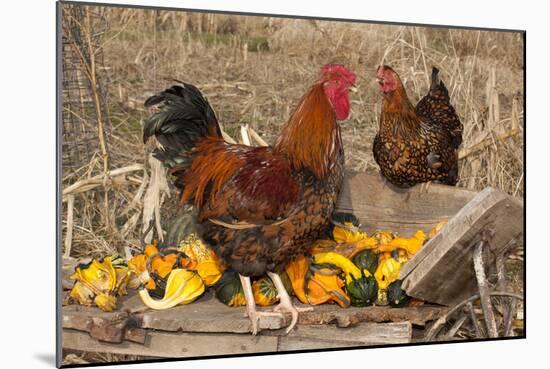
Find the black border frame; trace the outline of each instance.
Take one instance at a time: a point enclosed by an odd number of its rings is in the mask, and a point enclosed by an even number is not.
[[[275,14],[187,8],[165,7],[148,5],[114,4],[109,3],[57,0],[56,5],[56,184],[56,282],[56,367],[61,368],[88,367],[114,365],[152,363],[244,357],[293,354],[304,353],[341,351],[395,347],[408,347],[447,344],[460,344],[527,339],[527,254],[526,240],[527,218],[527,176],[526,153],[527,109],[527,86],[526,55],[527,31],[519,29],[508,29],[484,27],[474,27],[450,25],[357,19],[322,17],[302,15]],[[523,214],[523,230],[524,260],[523,264],[524,336],[477,339],[462,341],[444,341],[345,347],[268,352],[219,355],[184,357],[180,358],[165,358],[99,363],[62,365],[62,286],[62,213],[62,179],[63,175],[62,160],[62,79],[63,75],[62,64],[62,31],[61,26],[63,5],[96,6],[137,9],[219,14],[283,18],[361,23],[401,26],[410,26],[502,32],[519,33],[523,36],[523,172],[524,179]]]

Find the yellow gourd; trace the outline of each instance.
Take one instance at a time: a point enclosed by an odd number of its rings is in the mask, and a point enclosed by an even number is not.
[[[390,252],[397,249],[405,249],[409,258],[415,255],[423,244],[426,239],[426,234],[422,230],[418,230],[413,237],[409,238],[398,237],[391,240],[388,244],[384,245],[380,245],[378,248],[379,252]]]
[[[127,280],[127,273],[125,265],[117,265],[117,268],[113,267],[112,260],[119,257],[106,257],[102,259],[94,259],[88,264],[77,266],[74,273],[69,277],[76,281],[70,292],[69,296],[75,301],[80,304],[89,306],[94,304],[104,311],[111,311],[116,308],[116,295],[120,293],[125,293],[125,287]]]
[[[321,270],[317,271],[311,271],[308,258],[302,256],[290,263],[287,267],[286,271],[291,283],[295,295],[302,303],[307,304],[316,305],[331,301],[335,302],[342,307],[348,307],[351,301],[342,288],[344,284],[337,274],[331,271],[324,273]]]
[[[138,293],[144,304],[150,308],[157,310],[162,310],[170,308],[180,304],[187,304],[192,302],[201,295],[205,290],[205,286],[202,280],[196,272],[183,269],[173,269],[168,276],[164,297],[160,300],[156,300],[151,297],[147,289],[141,289]]]
[[[218,282],[222,276],[224,269],[217,255],[198,238],[196,234],[191,234],[181,242],[178,251],[183,252],[188,257],[190,262],[186,266],[186,268],[197,271],[197,272],[207,286],[211,286]]]
[[[432,238],[449,222],[446,220],[442,220],[444,221],[439,222],[436,226],[431,229],[429,233],[428,238]]]
[[[373,276],[377,279],[379,289],[385,290],[389,284],[398,279],[399,272],[401,267],[401,263],[392,257],[387,257],[380,261],[377,269]]]
[[[338,243],[351,243],[359,241],[368,237],[367,233],[353,230],[353,229],[357,229],[356,228],[353,223],[349,222],[345,222],[344,225],[350,229],[348,229],[335,225],[332,234],[334,240]]]

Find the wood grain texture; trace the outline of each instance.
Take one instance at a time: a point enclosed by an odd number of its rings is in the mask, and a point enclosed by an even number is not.
[[[348,172],[345,177],[344,184],[337,203],[336,211],[353,213],[358,217],[367,232],[383,229],[397,232],[404,236],[412,236],[414,232],[420,229],[428,231],[442,220],[449,219],[453,216],[474,197],[476,193],[472,191],[444,185],[431,184],[425,192],[418,186],[408,189],[397,188],[377,174],[357,173]]]
[[[307,349],[322,349],[340,347],[351,347],[387,344],[397,344],[410,342],[412,337],[412,326],[410,322],[401,322],[397,323],[364,323],[352,328],[343,329],[332,325],[326,326],[299,326],[286,336],[283,330],[261,332],[257,337],[249,334],[224,334],[148,331],[144,344],[125,341],[121,343],[114,343],[98,341],[86,333],[72,329],[63,329],[63,336],[64,348],[79,351],[175,358],[250,353],[300,350]]]
[[[124,341],[130,341],[143,344],[145,342],[146,330],[136,327],[134,320],[129,316],[128,312],[123,311],[107,313],[95,308],[72,305],[74,306],[64,307],[64,311],[62,325],[63,329],[72,329],[88,333],[91,338],[100,341],[115,343],[120,343]]]
[[[178,306],[167,310],[157,311],[146,308],[141,302],[140,298],[134,294],[119,298],[119,310],[108,313],[104,312],[95,307],[72,305],[63,307],[63,328],[75,329],[90,332],[89,327],[92,321],[97,325],[105,326],[109,325],[113,326],[122,321],[130,320],[129,326],[142,329],[152,329],[173,332],[228,333],[251,333],[251,324],[249,319],[244,316],[244,307],[228,307],[220,302],[208,291],[205,295],[191,304]],[[379,306],[341,308],[334,304],[325,304],[312,307],[312,311],[302,312],[299,316],[298,325],[322,325],[333,324],[341,328],[353,327],[362,322],[396,322],[409,321],[416,325],[422,326],[446,313],[448,309],[444,307],[426,304],[422,306],[398,308]],[[286,321],[277,317],[261,317],[260,325],[263,330],[277,330],[285,327],[290,321],[290,315]],[[298,306],[304,306],[295,299],[292,301]],[[262,310],[269,310],[273,308],[258,307]],[[118,337],[123,337],[121,332]]]
[[[393,344],[410,343],[412,336],[412,324],[409,322],[401,322],[397,323],[363,323],[351,328],[342,329],[332,325],[324,326],[318,325],[300,326],[285,336],[281,335],[279,339],[278,351],[298,350],[307,349],[322,349],[338,347],[350,347],[365,346],[385,344]]]
[[[467,205],[462,208],[436,236],[427,242],[415,256],[401,269],[400,278],[404,280],[403,287],[409,295],[435,303],[450,306],[478,292],[472,259],[473,247],[481,238],[483,232],[489,232],[492,236],[485,251],[486,265],[494,266],[494,253],[505,246],[511,239],[523,237],[523,204],[519,200],[493,188],[487,188],[475,196]]]
[[[68,349],[89,352],[97,352],[132,355],[174,358],[235,354],[265,352],[272,352],[277,351],[278,337],[259,336],[232,334],[209,334],[187,333],[149,332],[145,344],[141,344],[125,341],[118,344],[98,341],[92,338],[86,333],[74,330],[64,329],[63,334],[64,349]]]
[[[244,316],[245,307],[233,308],[226,306],[214,298],[210,293],[191,304],[178,306],[167,310],[158,311],[148,310],[136,316],[141,328],[169,331],[177,331],[211,333],[248,333],[252,332],[252,328],[250,319]],[[280,329],[286,326],[290,321],[290,316],[287,318],[288,322],[276,316],[262,316],[259,323],[260,329]],[[262,307],[258,310],[264,310]]]
[[[339,308],[331,304],[325,304],[313,307],[313,311],[300,313],[298,324],[307,325],[322,325],[331,323],[335,323],[337,327],[345,328],[354,326],[362,322],[374,322],[378,323],[389,322],[398,322],[407,321],[419,326],[423,326],[428,322],[437,319],[448,311],[448,308],[434,305],[427,305],[413,307],[393,308],[385,306],[355,307],[351,307],[344,309]]]

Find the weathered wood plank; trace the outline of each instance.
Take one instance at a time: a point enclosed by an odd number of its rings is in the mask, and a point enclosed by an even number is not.
[[[335,323],[337,327],[351,327],[356,325],[361,322],[374,322],[378,323],[389,322],[400,322],[407,321],[419,326],[424,326],[427,322],[437,319],[448,311],[447,307],[431,305],[426,305],[413,307],[393,308],[385,306],[357,307],[350,307],[346,309],[342,309],[334,305],[324,304],[325,305],[314,306],[312,311],[300,313],[298,324],[307,325],[319,325]]]
[[[98,341],[92,338],[88,334],[75,330],[63,329],[63,348],[72,350],[94,352],[173,358],[221,355],[278,351],[278,337],[260,336],[253,336],[249,334],[214,334],[186,333],[148,332],[145,344],[141,344],[125,341],[119,344]]]
[[[244,316],[245,308],[234,308],[228,307],[215,299],[211,293],[207,293],[198,300],[188,305],[177,306],[167,310],[158,311],[148,310],[140,314],[136,314],[136,318],[139,322],[140,327],[149,329],[153,329],[167,331],[172,331],[224,333],[228,332],[235,333],[248,333],[252,332],[251,322],[248,318]],[[262,316],[259,324],[261,329],[281,329],[290,323],[290,315],[288,321],[275,316],[271,317]]]
[[[467,205],[460,210],[436,236],[427,242],[415,256],[401,269],[400,278],[404,280],[403,287],[409,295],[428,301],[445,305],[452,305],[478,292],[472,261],[472,252],[476,242],[480,240],[484,231],[489,231],[493,234],[488,246],[493,252],[487,252],[486,257],[492,257],[494,251],[503,247],[512,239],[521,237],[523,230],[523,206],[520,201],[502,192],[490,188],[486,188],[475,196]],[[488,260],[487,265],[494,265],[493,260]]]
[[[270,331],[262,331],[257,337],[249,334],[178,333],[154,331],[149,331],[144,344],[139,344],[131,342],[113,343],[98,341],[81,331],[70,329],[63,329],[63,345],[65,349],[90,352],[97,352],[134,355],[157,357],[189,357],[234,354],[283,351],[309,349],[322,349],[340,347],[353,347],[386,344],[397,344],[410,342],[412,337],[412,324],[408,322],[397,323],[362,323],[352,328],[343,329],[332,325],[324,326],[299,326],[286,336],[284,330]]]
[[[191,304],[160,311],[151,310],[145,307],[137,295],[120,298],[118,310],[110,313],[103,312],[97,308],[73,305],[63,307],[63,327],[89,332],[92,326],[97,326],[104,330],[109,327],[112,338],[103,340],[120,341],[129,337],[128,327],[176,332],[181,331],[187,332],[218,333],[251,333],[250,320],[243,316],[244,308],[231,308],[224,305],[215,299],[209,290],[206,295]],[[339,327],[351,327],[363,322],[394,322],[409,321],[414,324],[422,326],[427,322],[438,318],[449,309],[445,307],[426,305],[414,307],[394,308],[376,306],[360,308],[354,307],[343,309],[336,305],[326,304],[313,307],[312,311],[300,313],[299,324],[304,325],[324,325],[334,323]],[[286,327],[289,322],[276,317],[261,317],[260,326],[264,329],[270,329],[274,330]],[[117,336],[113,331],[122,320],[127,325],[120,325]],[[299,304],[296,299],[294,303]]]
[[[138,328],[127,312],[122,311],[114,312],[103,312],[97,308],[74,305],[63,307],[63,315],[62,328],[73,329],[89,333],[90,336],[98,340],[115,343],[119,343],[124,340],[128,340],[133,342],[144,343],[145,339],[145,330]]]
[[[192,304],[177,306],[170,309],[158,311],[147,308],[138,296],[131,291],[131,295],[119,298],[118,309],[110,313],[104,312],[96,307],[73,305],[63,306],[63,327],[81,330],[89,332],[92,325],[105,327],[109,325],[111,328],[131,317],[131,327],[177,332],[175,331],[214,333],[248,333],[252,331],[250,320],[244,316],[245,308],[229,308],[214,298],[211,291],[208,292]],[[281,329],[290,323],[290,314],[287,321],[278,317],[261,317],[260,324],[260,329]],[[121,325],[117,337],[113,337],[110,341],[121,339],[123,333]],[[114,336],[113,327],[109,333]]]
[[[365,346],[385,344],[394,344],[407,343],[411,342],[412,336],[412,324],[409,322],[402,322],[398,323],[363,323],[351,328],[342,329],[332,325],[325,326],[315,325],[301,325],[287,335],[280,336],[278,350],[282,351],[312,349],[322,349],[340,347],[350,347]],[[274,334],[274,332],[269,332],[269,334]]]
[[[356,173],[347,173],[341,193],[338,200],[336,211],[350,212],[356,215],[368,232],[380,229],[392,230],[406,236],[414,234],[415,230],[422,229],[427,231],[442,220],[449,219],[453,216],[475,196],[475,192],[469,190],[432,183],[426,191],[417,186],[409,189],[400,189],[386,181],[378,174]]]

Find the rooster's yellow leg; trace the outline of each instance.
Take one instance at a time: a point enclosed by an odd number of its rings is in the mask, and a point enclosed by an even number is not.
[[[278,274],[271,272],[267,272],[268,275],[273,282],[278,292],[279,303],[274,309],[275,312],[290,312],[292,316],[292,320],[290,324],[287,328],[286,333],[288,333],[293,329],[296,324],[298,320],[298,312],[311,311],[314,309],[311,307],[307,307],[303,308],[294,306],[289,295],[288,294],[280,277]]]
[[[284,317],[282,313],[279,312],[257,311],[249,276],[248,278],[239,274],[239,277],[243,288],[246,301],[246,314],[251,321],[252,325],[252,331],[253,335],[257,334],[259,330],[259,321],[261,316],[276,316],[281,317],[284,321]]]

